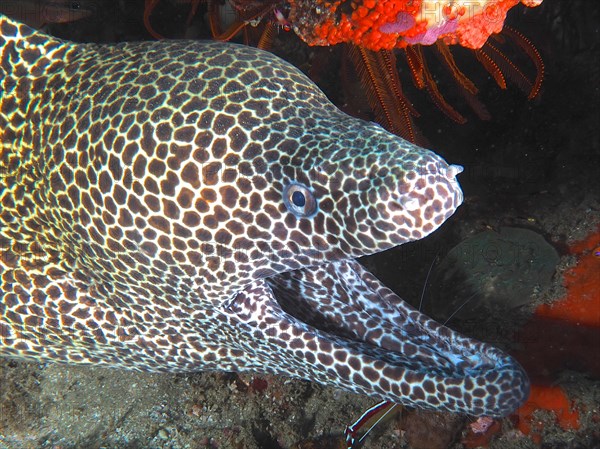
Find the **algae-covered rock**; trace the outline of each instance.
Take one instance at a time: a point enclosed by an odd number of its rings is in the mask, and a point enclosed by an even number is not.
[[[426,311],[439,321],[443,322],[454,314],[455,318],[464,320],[485,317],[510,310],[528,303],[534,294],[541,294],[549,288],[559,257],[556,251],[540,234],[524,228],[504,227],[497,232],[489,230],[477,234],[463,241],[452,249],[433,272],[425,307]]]

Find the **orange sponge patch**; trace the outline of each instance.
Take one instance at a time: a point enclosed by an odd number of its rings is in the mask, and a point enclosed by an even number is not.
[[[571,246],[571,252],[578,257],[578,263],[564,274],[564,285],[567,290],[566,296],[560,300],[551,304],[539,306],[534,314],[538,316],[568,321],[574,324],[600,327],[600,228],[586,239]]]
[[[541,440],[542,423],[536,423],[532,414],[537,410],[546,410],[554,412],[556,416],[556,422],[563,430],[574,429],[579,429],[580,425],[578,412],[572,409],[571,402],[560,387],[552,386],[539,386],[534,385],[531,389],[531,393],[527,402],[517,411],[518,421],[517,425],[520,431],[531,436],[533,440],[538,444]]]

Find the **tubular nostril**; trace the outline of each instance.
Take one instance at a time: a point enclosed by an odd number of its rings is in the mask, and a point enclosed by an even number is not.
[[[453,180],[459,173],[463,172],[464,168],[462,166],[458,165],[450,165],[446,170],[447,178]]]

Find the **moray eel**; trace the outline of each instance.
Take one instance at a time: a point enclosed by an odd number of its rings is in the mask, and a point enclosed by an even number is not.
[[[150,371],[249,370],[301,378],[394,402],[473,415],[503,416],[515,410],[527,396],[529,386],[525,372],[513,359],[493,347],[459,335],[414,310],[354,260],[423,237],[437,229],[462,202],[462,193],[455,177],[460,170],[434,153],[396,137],[377,125],[341,113],[307,77],[285,61],[258,49],[226,43],[187,41],[124,43],[114,45],[76,44],[50,37],[2,16],[0,20],[0,123],[2,178],[0,225],[0,319],[1,355],[33,360],[98,365]]]

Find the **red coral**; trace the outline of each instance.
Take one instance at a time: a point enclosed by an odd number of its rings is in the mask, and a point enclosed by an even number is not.
[[[556,416],[556,422],[563,430],[572,429],[579,429],[580,425],[578,412],[572,409],[571,402],[561,388],[556,386],[547,386],[533,385],[530,396],[528,400],[517,412],[518,421],[517,425],[520,431],[529,436],[537,443],[540,443],[541,437],[542,423],[535,422],[533,415],[536,410],[548,410],[553,412]]]
[[[539,306],[531,319],[520,333],[517,339],[523,348],[514,354],[534,381],[553,382],[564,369],[578,370],[600,378],[600,360],[597,356],[597,342],[600,335],[600,277],[598,273],[600,266],[600,259],[594,252],[600,241],[600,228],[583,241],[571,245],[570,252],[578,258],[577,264],[564,274],[564,285],[567,293],[563,298],[551,304]]]
[[[600,277],[598,273],[600,266],[600,258],[594,252],[600,241],[600,228],[581,241],[571,245],[569,251],[578,258],[577,264],[564,273],[564,285],[567,292],[565,296],[554,303],[541,305],[536,310],[533,317],[520,333],[517,340],[523,347],[514,354],[534,381],[547,383],[556,381],[559,374],[567,368],[600,377],[600,359],[597,355],[597,343],[600,332]]]
[[[600,257],[596,254],[600,239],[600,229],[589,235],[586,240],[573,244],[570,248],[570,252],[578,257],[578,263],[564,274],[564,285],[567,290],[567,294],[564,298],[549,305],[542,305],[534,312],[537,316],[568,321],[574,324],[600,327],[600,275]]]
[[[343,42],[351,42],[372,50],[389,49],[405,46],[402,36],[413,36],[425,30],[426,21],[413,19],[401,32],[390,32],[380,31],[382,26],[393,24],[399,21],[399,17],[410,17],[415,18],[420,10],[422,0],[389,0],[385,1],[363,0],[352,2],[350,8],[343,0],[327,1],[301,0],[291,0],[290,20],[293,24],[296,31],[302,39],[310,45],[333,45]]]
[[[559,373],[565,369],[575,369],[600,377],[600,362],[597,356],[597,340],[600,333],[600,279],[598,272],[600,265],[600,258],[596,252],[600,241],[600,228],[581,241],[571,245],[570,252],[578,258],[577,264],[564,274],[565,297],[551,304],[538,307],[533,317],[519,337],[524,348],[514,355],[521,362],[532,379],[545,383],[556,380]],[[535,442],[541,442],[541,423],[534,422],[533,413],[537,410],[549,410],[555,412],[557,424],[564,429],[579,429],[579,413],[571,408],[571,402],[559,386],[544,386],[539,384],[532,386],[530,398],[517,412],[518,428],[524,433],[530,435]]]
[[[448,3],[426,0],[357,0],[350,2],[339,0],[290,0],[290,19],[297,34],[310,45],[333,45],[343,42],[350,42],[371,50],[402,48],[408,45],[419,44],[431,45],[440,39],[474,49],[480,48],[491,34],[501,32],[507,11],[518,4],[520,0],[501,0],[459,1]],[[538,6],[542,0],[521,0],[527,6]]]

